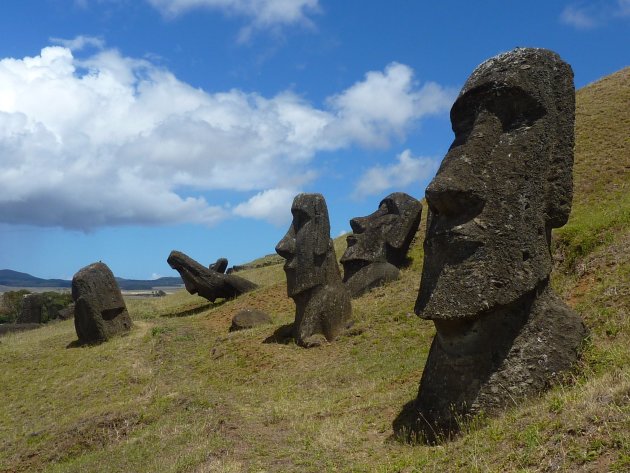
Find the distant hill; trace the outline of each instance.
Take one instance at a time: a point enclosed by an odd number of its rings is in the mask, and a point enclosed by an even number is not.
[[[36,277],[26,273],[5,269],[0,271],[0,286],[16,288],[22,288],[29,287],[36,288],[40,287],[55,288],[71,288],[71,281],[60,279],[44,279]],[[183,285],[183,282],[180,277],[164,277],[153,280],[133,280],[115,277],[122,290],[149,290],[158,287]]]
[[[121,290],[148,290],[159,287],[174,286],[183,285],[183,280],[179,277],[164,277],[152,280],[133,280],[115,277]]]
[[[26,273],[5,269],[0,271],[0,285],[19,288],[20,287],[48,287],[71,288],[71,281],[59,279],[46,279],[38,278]]]

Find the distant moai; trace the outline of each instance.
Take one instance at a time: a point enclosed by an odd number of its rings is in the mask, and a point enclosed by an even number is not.
[[[572,70],[556,53],[542,49],[519,48],[490,59],[478,66],[467,80],[451,110],[451,119],[455,138],[436,175],[426,190],[426,200],[429,207],[421,284],[415,310],[420,317],[434,322],[437,332],[432,343],[415,404],[417,429],[431,441],[456,432],[461,421],[482,412],[491,414],[526,397],[542,391],[575,362],[586,331],[580,317],[555,295],[549,284],[552,261],[550,252],[551,230],[566,223],[571,208],[575,99]]]
[[[16,319],[17,324],[30,324],[34,323],[39,324],[43,323],[45,309],[44,304],[45,301],[43,295],[36,293],[23,295],[21,310]]]
[[[72,296],[74,303],[74,318],[76,333],[81,343],[89,343],[107,340],[115,335],[129,331],[132,325],[122,294],[113,274],[106,264],[97,262],[83,268],[74,275],[72,282]]]
[[[228,260],[225,258],[218,258],[216,262],[209,265],[209,269],[211,270],[222,274],[225,273],[228,266]]]
[[[400,274],[399,268],[405,266],[408,250],[420,224],[422,207],[419,201],[405,193],[397,192],[387,196],[380,202],[377,210],[368,216],[354,218],[349,221],[353,232],[347,238],[347,248],[341,259],[344,270],[343,282],[349,290],[352,297],[358,297],[373,288],[397,279]]]
[[[231,299],[237,297],[242,294],[257,288],[256,284],[241,277],[220,272],[205,267],[185,254],[181,252],[173,250],[168,257],[167,261],[170,267],[178,271],[181,276],[187,291],[191,294],[197,294],[212,302],[219,298]],[[216,264],[222,265],[219,259]],[[227,259],[224,264],[227,266]]]
[[[351,305],[349,293],[342,282],[330,233],[330,224],[325,200],[321,194],[302,194],[295,196],[291,209],[293,219],[288,231],[276,247],[276,252],[286,260],[284,267],[286,275],[288,296],[294,300],[296,305],[295,321],[292,326],[292,335],[298,344],[307,347],[319,345],[325,341],[333,341],[342,330],[351,324]]]

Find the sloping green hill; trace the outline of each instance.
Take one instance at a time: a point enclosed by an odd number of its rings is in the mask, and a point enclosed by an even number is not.
[[[356,329],[332,344],[309,351],[296,346],[261,343],[277,326],[293,321],[293,303],[286,295],[280,264],[238,272],[263,286],[233,301],[212,303],[182,292],[160,299],[128,301],[135,326],[131,334],[98,346],[71,348],[76,338],[71,320],[26,333],[0,339],[0,471],[132,471],[136,472],[341,471],[630,471],[630,286],[630,228],[628,224],[630,68],[578,91],[575,204],[570,223],[555,234],[555,287],[584,317],[592,333],[576,375],[564,379],[544,396],[510,408],[501,418],[476,420],[459,439],[439,447],[406,444],[392,438],[392,421],[415,396],[433,332],[433,324],[419,319],[411,313],[418,289],[422,254],[419,235],[413,249],[414,261],[400,279],[353,302]],[[275,325],[232,334],[227,332],[233,313],[251,306],[271,313]],[[343,239],[336,240],[337,249],[343,248]]]

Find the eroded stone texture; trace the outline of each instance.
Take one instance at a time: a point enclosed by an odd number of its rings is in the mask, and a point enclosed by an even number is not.
[[[74,303],[74,319],[76,332],[81,343],[89,343],[107,340],[113,336],[130,330],[132,323],[126,308],[121,292],[113,274],[106,264],[99,262],[85,267],[75,274],[72,281],[72,296]]]
[[[397,192],[389,195],[381,201],[377,210],[369,216],[353,218],[350,222],[353,233],[347,237],[347,248],[342,257],[341,262],[344,268],[344,276],[343,280],[352,297],[357,297],[371,289],[398,278],[400,269],[406,262],[407,252],[420,223],[422,207],[419,201],[405,193]]]
[[[490,413],[544,389],[560,372],[570,369],[586,332],[581,319],[550,290],[549,280],[552,264],[550,249],[551,229],[566,224],[571,206],[574,120],[574,90],[572,69],[553,52],[541,49],[517,49],[485,61],[469,77],[451,110],[451,118],[455,138],[435,177],[425,192],[429,209],[424,247],[425,257],[416,311],[422,318],[433,320],[437,330],[423,374],[416,403],[419,428],[430,438],[434,432],[453,433],[458,427],[457,419],[483,412]]]
[[[268,314],[259,310],[253,309],[245,309],[238,312],[232,319],[232,323],[229,331],[235,331],[253,328],[261,325],[272,324],[272,319]]]
[[[16,324],[30,324],[34,323],[39,324],[43,322],[45,309],[44,305],[45,299],[41,294],[35,293],[27,294],[23,297],[21,310],[16,320]]]
[[[222,274],[225,273],[228,266],[228,260],[225,258],[220,258],[214,263],[209,265],[209,269],[211,270]]]
[[[187,290],[191,294],[196,294],[213,302],[218,298],[232,299],[244,293],[257,288],[257,285],[243,278],[236,276],[222,273],[208,269],[183,253],[174,250],[170,254],[167,260],[168,264],[180,274]]]
[[[295,301],[296,307],[295,321],[292,326],[292,335],[298,344],[306,347],[319,345],[326,340],[333,341],[342,330],[351,324],[351,310],[350,295],[342,282],[330,233],[330,226],[326,204],[322,194],[300,194],[295,197],[291,209],[293,220],[286,234],[276,246],[276,252],[286,260],[284,267],[287,281],[287,294]]]

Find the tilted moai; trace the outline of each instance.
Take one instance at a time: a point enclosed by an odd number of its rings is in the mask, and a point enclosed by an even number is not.
[[[299,194],[294,199],[291,210],[293,219],[288,231],[275,248],[277,253],[286,260],[284,267],[286,275],[288,296],[294,300],[296,305],[295,320],[292,327],[292,335],[298,344],[308,347],[319,345],[326,340],[333,341],[342,330],[351,324],[351,305],[349,293],[342,282],[330,233],[330,226],[327,208],[324,198],[321,194]]]
[[[424,319],[433,320],[437,331],[424,369],[416,402],[417,427],[429,437],[457,432],[459,421],[482,412],[489,414],[542,390],[575,362],[586,330],[579,317],[552,292],[549,283],[552,261],[550,251],[551,229],[566,224],[571,206],[575,99],[572,70],[558,55],[548,50],[519,48],[488,60],[476,68],[465,84],[451,110],[451,119],[455,138],[435,177],[426,190],[426,200],[429,207],[421,284],[415,312]]]
[[[400,273],[399,269],[405,265],[408,251],[420,223],[422,207],[419,201],[405,193],[397,192],[389,195],[381,201],[377,210],[368,216],[353,218],[350,222],[353,233],[347,237],[347,248],[341,259],[344,270],[343,282],[349,290],[352,297],[358,297],[373,288],[394,280],[398,279]]]
[[[226,274],[207,268],[183,253],[178,251],[173,250],[167,259],[168,264],[180,274],[186,289],[191,294],[197,294],[212,302],[219,298],[232,299],[244,293],[257,288],[256,284],[243,278],[237,276]],[[219,259],[215,264],[220,263]]]
[[[122,294],[111,270],[103,262],[97,262],[83,268],[74,275],[72,282],[72,296],[74,303],[74,318],[76,333],[81,343],[89,343],[107,340],[117,334],[129,331],[132,325]]]

